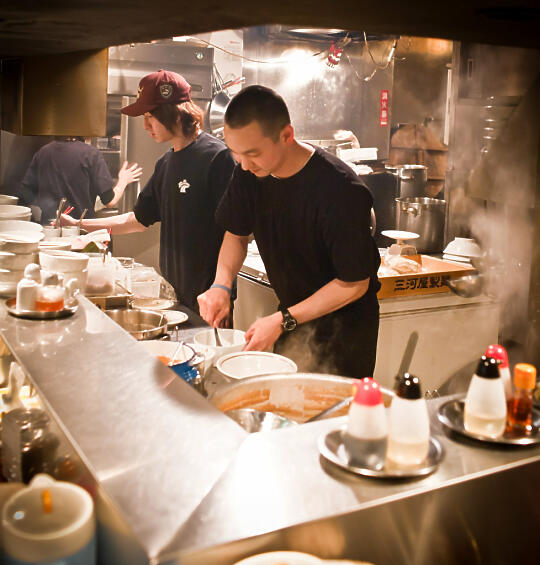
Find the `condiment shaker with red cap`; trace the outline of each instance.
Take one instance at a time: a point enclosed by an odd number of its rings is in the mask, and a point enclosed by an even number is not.
[[[508,361],[508,356],[505,348],[498,344],[490,344],[485,351],[485,356],[495,358],[498,362],[499,372],[503,385],[507,403],[510,401],[513,395],[512,382],[511,374]]]
[[[408,373],[397,377],[395,389],[396,395],[392,400],[390,409],[387,460],[401,466],[414,466],[422,463],[426,458],[429,452],[430,426],[426,402],[421,392],[421,387],[419,378]]]
[[[491,438],[495,438],[503,434],[505,427],[507,412],[507,405],[505,397],[504,388],[499,372],[498,361],[492,357],[484,356],[480,359],[476,371],[471,380],[464,403],[464,427],[468,432]]]
[[[371,378],[364,378],[357,384],[353,385],[353,399],[349,412],[347,427],[342,436],[344,444],[349,454],[351,464],[379,470],[384,466],[387,443],[387,420],[382,395],[379,384]]]

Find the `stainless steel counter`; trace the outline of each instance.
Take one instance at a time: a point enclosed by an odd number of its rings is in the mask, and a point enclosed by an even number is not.
[[[517,556],[534,545],[534,530],[539,527],[537,478],[540,467],[540,448],[495,449],[470,441],[458,441],[445,435],[433,419],[433,430],[446,449],[446,458],[432,476],[413,481],[387,481],[356,477],[333,467],[320,458],[316,442],[321,435],[345,421],[336,419],[250,436],[176,376],[87,300],[81,297],[79,310],[71,319],[38,322],[13,318],[0,307],[0,333],[35,385],[48,408],[86,464],[98,483],[97,509],[100,522],[100,564],[179,563],[183,565],[228,565],[243,556],[270,549],[298,549],[325,557],[366,559],[378,563],[443,563],[486,562],[484,555],[494,543],[502,564],[509,546]],[[429,401],[433,411],[443,399]],[[441,548],[446,550],[444,562],[438,557]]]

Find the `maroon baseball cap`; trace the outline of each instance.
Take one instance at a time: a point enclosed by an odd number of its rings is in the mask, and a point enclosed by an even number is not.
[[[154,109],[163,104],[179,104],[191,100],[190,93],[191,87],[187,81],[180,75],[174,72],[160,70],[142,78],[139,84],[137,99],[134,103],[121,108],[121,112],[129,116],[139,116]]]

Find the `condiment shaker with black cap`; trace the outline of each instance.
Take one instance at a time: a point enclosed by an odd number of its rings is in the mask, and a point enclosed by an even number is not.
[[[471,380],[465,400],[464,409],[464,426],[467,431],[474,434],[491,438],[495,438],[503,434],[505,427],[507,412],[507,407],[503,382],[500,376],[498,362],[495,358],[484,355],[479,361],[476,371]]]
[[[420,464],[426,459],[429,449],[430,430],[429,417],[426,402],[421,392],[421,387],[419,378],[408,373],[396,379],[395,396],[390,407],[389,422],[389,430],[387,460],[401,466],[412,466]]]

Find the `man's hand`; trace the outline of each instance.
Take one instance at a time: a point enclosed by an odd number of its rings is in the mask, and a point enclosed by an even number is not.
[[[68,214],[63,213],[60,217],[60,226],[74,226],[78,224],[78,220],[72,217]]]
[[[218,327],[221,320],[228,316],[230,308],[230,295],[226,290],[218,288],[211,288],[197,297],[201,317],[212,327]]]
[[[118,179],[126,185],[139,179],[142,174],[143,170],[137,163],[128,164],[125,160],[118,174]]]
[[[258,351],[270,350],[282,332],[281,323],[283,318],[281,312],[277,312],[273,314],[256,320],[250,327],[245,334],[246,344],[242,350],[249,351],[253,350]]]

